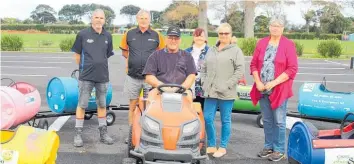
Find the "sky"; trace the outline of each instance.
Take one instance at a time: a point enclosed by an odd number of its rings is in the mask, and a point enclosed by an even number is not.
[[[2,0],[0,7],[0,18],[9,17],[13,17],[18,18],[22,20],[29,18],[31,12],[35,9],[38,4],[46,4],[52,6],[57,13],[65,4],[79,4],[96,3],[110,6],[116,13],[116,17],[113,23],[117,25],[125,24],[129,23],[128,18],[122,15],[119,15],[119,12],[122,7],[130,4],[135,5],[148,10],[154,10],[161,11],[167,7],[173,0],[110,0],[56,0]],[[301,10],[308,8],[309,7],[299,4],[289,6],[285,6],[284,10],[287,15],[287,20],[292,24],[304,24],[305,22],[301,15]],[[219,24],[221,20],[215,19],[215,12],[208,10],[208,17],[212,24]],[[261,13],[261,10],[257,10],[256,15]]]

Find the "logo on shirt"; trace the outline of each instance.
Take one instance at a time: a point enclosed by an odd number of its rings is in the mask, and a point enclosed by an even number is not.
[[[105,43],[108,44],[108,41],[106,39]]]
[[[154,39],[148,39],[148,41],[157,41]]]
[[[93,43],[95,41],[93,39],[89,39],[88,38],[87,43]]]

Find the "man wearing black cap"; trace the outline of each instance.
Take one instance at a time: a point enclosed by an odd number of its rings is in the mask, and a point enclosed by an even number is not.
[[[165,49],[155,51],[148,59],[143,73],[145,77],[146,82],[154,88],[162,84],[175,84],[182,85],[184,88],[189,89],[195,81],[195,77],[197,72],[193,57],[189,52],[179,49],[179,46],[181,42],[180,34],[181,34],[179,27],[170,27],[167,32],[166,45]]]

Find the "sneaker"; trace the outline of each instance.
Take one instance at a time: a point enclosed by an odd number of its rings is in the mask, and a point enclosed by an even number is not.
[[[74,138],[74,146],[77,147],[82,147],[83,146],[82,133],[82,128],[76,128],[76,134]]]
[[[99,127],[100,135],[100,141],[104,143],[105,144],[109,145],[113,144],[113,140],[108,134],[107,130],[107,126],[101,126]]]
[[[208,147],[206,151],[208,153],[206,154],[211,154],[216,152],[217,150],[217,148],[215,147]]]
[[[225,148],[219,148],[213,155],[213,157],[218,158],[223,157],[227,152]]]
[[[283,153],[275,152],[274,152],[269,156],[269,160],[272,161],[279,161],[284,158],[285,158],[285,156]]]
[[[258,153],[258,156],[262,158],[265,158],[270,156],[273,152],[273,150],[271,149],[264,149]]]

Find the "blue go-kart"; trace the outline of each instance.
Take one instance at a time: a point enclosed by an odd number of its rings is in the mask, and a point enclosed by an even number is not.
[[[293,126],[290,132],[288,140],[288,157],[289,163],[294,164],[333,164],[337,163],[348,164],[354,164],[354,121],[348,122],[348,120],[353,120],[354,116],[354,113],[347,113],[344,117],[342,121],[339,129],[323,130],[319,130],[312,124],[308,122],[296,122]]]

